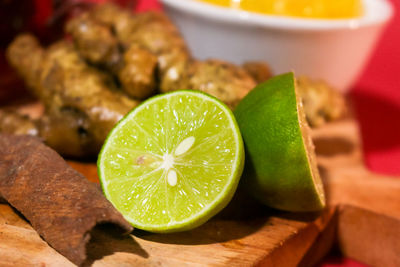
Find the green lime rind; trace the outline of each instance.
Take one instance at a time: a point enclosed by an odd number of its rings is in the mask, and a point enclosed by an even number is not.
[[[127,114],[112,130],[109,134],[102,148],[98,158],[98,169],[99,177],[103,191],[106,197],[123,215],[134,227],[148,231],[160,233],[168,233],[188,230],[199,226],[204,223],[226,206],[232,198],[236,190],[241,175],[243,171],[244,163],[244,148],[242,138],[235,118],[231,110],[223,103],[217,99],[207,94],[198,91],[184,90],[180,90],[152,97],[145,101]],[[107,161],[110,160],[110,150],[116,136],[121,133],[121,129],[128,126],[132,120],[137,120],[136,115],[140,113],[145,109],[154,104],[166,98],[172,98],[178,96],[189,96],[199,98],[203,101],[210,102],[218,108],[223,111],[224,115],[228,121],[235,141],[235,149],[236,153],[233,161],[229,167],[231,171],[222,190],[201,210],[182,220],[169,223],[160,224],[143,222],[135,218],[134,214],[127,214],[126,209],[118,201],[114,201],[116,193],[110,189],[109,184],[111,177],[107,177],[106,172]]]
[[[310,154],[315,152],[311,149],[307,151],[300,127],[295,88],[295,79],[293,73],[287,73],[273,78],[259,85],[248,94],[239,104],[234,112],[245,143],[246,159],[245,174],[242,179],[243,183],[250,193],[266,205],[277,209],[302,212],[309,211],[318,211],[324,208],[325,202],[323,188],[319,176],[317,169],[315,161],[310,161]]]

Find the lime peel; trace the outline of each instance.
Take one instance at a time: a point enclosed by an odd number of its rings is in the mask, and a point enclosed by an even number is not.
[[[287,73],[275,77],[259,85],[248,94],[239,104],[234,112],[245,143],[246,153],[246,174],[243,178],[243,183],[250,193],[266,205],[275,208],[290,211],[317,211],[322,209],[325,205],[323,186],[319,175],[314,148],[302,108],[302,105],[295,88],[295,81],[293,73]]]

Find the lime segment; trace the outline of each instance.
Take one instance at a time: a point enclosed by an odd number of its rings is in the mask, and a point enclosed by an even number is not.
[[[235,113],[245,144],[246,152],[246,174],[243,178],[243,182],[253,195],[267,205],[279,209],[291,211],[316,211],[322,209],[325,204],[324,192],[317,166],[313,143],[311,139],[300,100],[296,93],[295,82],[293,72],[277,76],[259,85],[248,94],[237,106]]]
[[[227,205],[235,191],[243,169],[244,151],[242,140],[236,121],[231,111],[220,101],[203,93],[185,90],[156,96],[144,102],[124,117],[109,135],[100,153],[98,162],[99,176],[105,195],[132,225],[140,229],[156,232],[171,232],[191,229],[203,223]]]

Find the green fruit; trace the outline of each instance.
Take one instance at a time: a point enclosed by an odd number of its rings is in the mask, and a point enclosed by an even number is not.
[[[243,178],[243,182],[251,194],[270,207],[290,211],[319,211],[325,206],[325,200],[323,186],[319,175],[314,148],[306,121],[301,102],[296,91],[293,72],[277,76],[259,85],[248,94],[239,104],[234,112],[245,143],[246,155],[246,174]]]
[[[236,189],[244,166],[244,151],[242,139],[235,119],[231,111],[221,102],[213,97],[197,91],[176,91],[171,93],[156,96],[147,100],[124,117],[110,133],[99,155],[98,164],[99,177],[106,197],[124,216],[136,228],[154,232],[173,232],[191,229],[205,222],[229,203]]]

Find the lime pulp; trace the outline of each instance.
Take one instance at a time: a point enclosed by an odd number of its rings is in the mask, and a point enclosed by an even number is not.
[[[98,171],[104,194],[132,225],[140,229],[155,232],[174,232],[193,228],[205,222],[228,204],[235,191],[243,169],[244,151],[242,139],[233,114],[222,102],[202,92],[182,90],[150,98],[125,116],[110,133],[100,153],[98,161]]]

